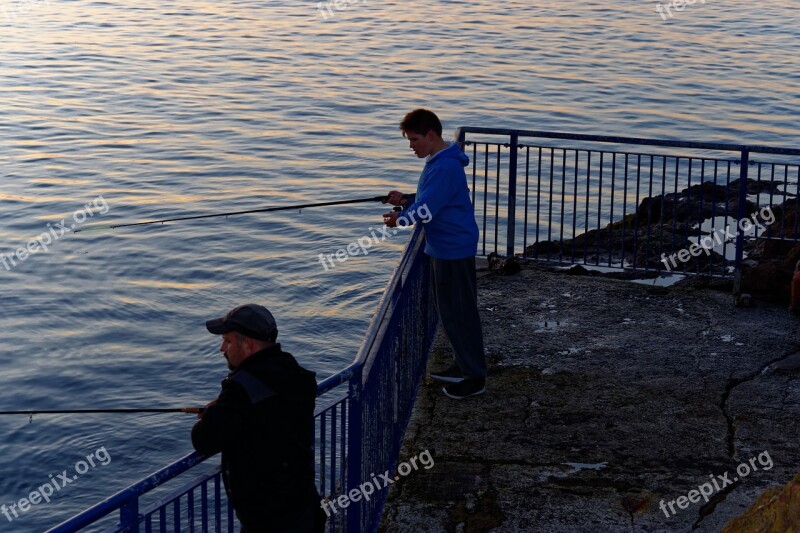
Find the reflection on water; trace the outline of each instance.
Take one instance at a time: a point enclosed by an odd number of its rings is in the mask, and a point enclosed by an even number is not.
[[[401,116],[414,107],[429,106],[441,114],[448,132],[461,124],[798,146],[798,13],[788,0],[755,3],[738,0],[697,3],[665,23],[648,2],[557,1],[389,2],[355,3],[324,20],[315,2],[235,0],[231,2],[54,0],[30,3],[7,19],[2,9],[22,4],[0,0],[0,153],[4,178],[0,190],[0,253],[10,253],[102,193],[110,211],[91,222],[106,224],[378,195],[393,189],[413,191],[420,166],[396,128]],[[325,272],[317,256],[346,246],[380,223],[384,205],[359,204],[69,235],[10,270],[1,267],[0,407],[6,409],[181,406],[202,404],[214,396],[226,371],[216,341],[203,327],[204,321],[248,300],[264,303],[276,314],[284,347],[324,378],[351,360],[405,239],[394,238]],[[4,530],[37,531],[188,451],[191,416],[111,416],[0,419],[0,502],[18,501],[43,480],[104,445],[115,461],[82,477],[75,487],[6,526]]]

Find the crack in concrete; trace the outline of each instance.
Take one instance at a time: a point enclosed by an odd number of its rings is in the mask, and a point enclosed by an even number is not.
[[[741,378],[733,379],[729,380],[721,397],[719,406],[725,416],[728,428],[727,440],[727,448],[728,454],[733,460],[737,460],[736,457],[735,440],[736,428],[734,418],[728,411],[727,404],[731,393],[733,389],[744,383],[751,381],[764,372],[769,366],[800,352],[800,350],[795,349],[770,361],[757,370]]]
[[[709,499],[709,501],[701,506],[698,513],[698,518],[692,526],[692,530],[699,528],[704,519],[712,514],[715,510],[718,504],[724,501],[730,493],[741,483],[738,481],[725,487]]]
[[[746,382],[751,381],[760,375],[773,364],[778,362],[800,352],[800,350],[795,349],[770,361],[757,370],[741,378],[733,379],[729,380],[721,397],[719,406],[726,420],[728,430],[726,440],[728,456],[735,461],[738,461],[736,454],[736,446],[735,442],[736,434],[736,430],[735,417],[729,413],[727,405],[731,393],[733,389]],[[729,485],[718,492],[706,503],[700,509],[698,519],[692,526],[692,530],[697,529],[704,520],[714,512],[718,504],[724,502],[727,496],[741,483],[737,481]]]

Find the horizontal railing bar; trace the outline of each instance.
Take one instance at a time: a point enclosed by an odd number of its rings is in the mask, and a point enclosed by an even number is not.
[[[314,412],[314,417],[316,418],[331,411],[340,407],[344,403],[348,400],[349,396],[345,395],[340,398],[340,399],[329,405]]]
[[[217,465],[212,472],[200,475],[168,494],[164,496],[149,506],[144,510],[140,511],[141,516],[145,517],[156,512],[162,507],[172,503],[176,500],[187,494],[191,491],[199,487],[204,483],[212,480],[212,478],[221,472],[221,465]]]
[[[526,148],[563,150],[569,152],[582,152],[600,154],[600,153],[622,155],[672,159],[690,159],[698,161],[715,162],[730,162],[736,164],[740,163],[741,159],[732,159],[704,156],[684,154],[685,155],[669,154],[659,154],[648,152],[633,152],[621,150],[612,150],[594,149],[565,146],[548,146],[533,144],[520,144],[518,148]]]
[[[752,145],[754,146],[723,143],[688,141],[613,136],[581,134],[532,130],[520,130],[501,128],[492,128],[467,126],[459,128],[460,133],[486,134],[493,135],[509,135],[515,134],[521,137],[536,137],[608,143],[690,148],[740,152],[745,149],[751,152],[766,153],[782,155],[800,155],[800,149],[795,149]]]
[[[153,474],[122,490],[75,516],[50,529],[45,533],[57,533],[73,531],[89,525],[117,510],[122,506],[188,470],[208,458],[195,452],[193,452]]]
[[[356,371],[363,363],[358,362],[356,361],[344,369],[335,373],[324,380],[317,385],[317,397],[318,397],[339,386],[347,382],[355,375]]]

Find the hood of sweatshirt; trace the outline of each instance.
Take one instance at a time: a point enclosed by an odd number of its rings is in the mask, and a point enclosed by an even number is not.
[[[431,164],[439,160],[443,160],[449,158],[456,159],[464,168],[469,164],[469,157],[459,148],[458,144],[454,142],[450,142],[447,148],[445,148],[430,156],[426,160],[426,164]]]

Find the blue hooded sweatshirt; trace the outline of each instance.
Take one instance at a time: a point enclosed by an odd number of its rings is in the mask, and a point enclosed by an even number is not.
[[[437,259],[460,259],[476,255],[479,233],[464,169],[469,164],[469,159],[461,150],[456,143],[451,143],[448,147],[428,157],[418,183],[416,196],[412,205],[398,215],[397,222],[399,226],[407,226],[419,221],[424,222],[426,242],[425,253]]]

